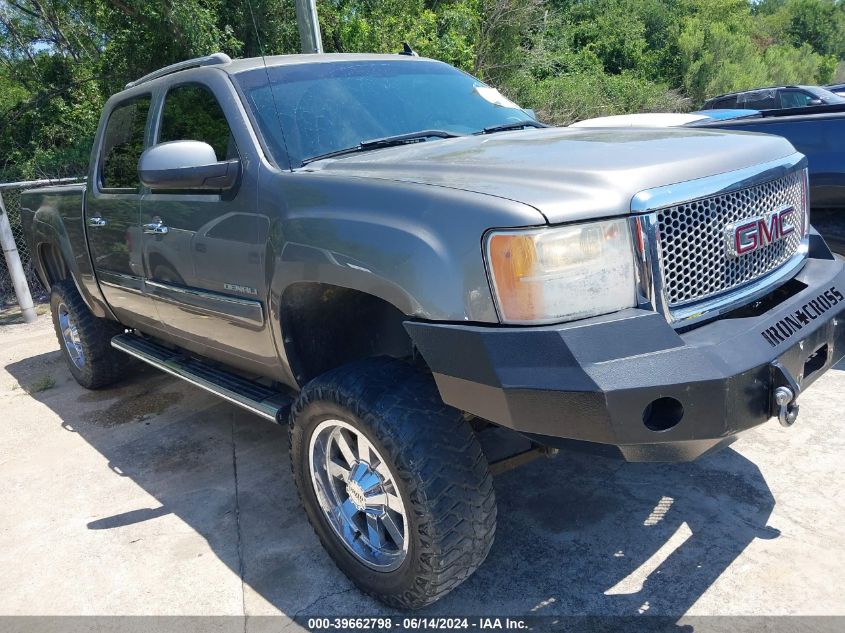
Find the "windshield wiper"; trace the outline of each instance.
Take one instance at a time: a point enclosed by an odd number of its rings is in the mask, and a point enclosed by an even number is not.
[[[382,147],[386,147],[424,141],[428,138],[454,138],[461,135],[442,130],[423,130],[417,132],[395,135],[364,141],[361,142],[360,147],[366,149]]]
[[[416,143],[425,141],[429,138],[454,138],[461,135],[442,130],[423,130],[414,132],[361,141],[358,145],[322,154],[307,158],[302,161],[302,165],[324,159],[337,157],[369,150]]]
[[[474,134],[487,134],[513,130],[523,129],[527,127],[542,128],[550,127],[549,125],[533,120],[526,120],[517,122],[507,123],[499,125],[486,127],[482,130]]]

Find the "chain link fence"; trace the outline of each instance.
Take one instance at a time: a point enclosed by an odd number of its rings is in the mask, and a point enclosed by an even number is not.
[[[34,186],[50,184],[50,181],[32,181],[6,184],[0,184],[0,191],[21,261],[33,300],[37,303],[46,301],[48,297],[48,290],[43,287],[36,273],[33,256],[29,251],[28,245],[24,235],[21,220],[20,193],[25,190]],[[0,255],[0,308],[17,303],[12,281],[5,258]],[[82,179],[61,179],[53,182],[79,181]]]
[[[13,234],[33,300],[37,302],[45,300],[47,294],[36,273],[34,263],[24,236],[21,222],[20,207],[20,194],[23,188],[10,188],[0,190],[12,230]],[[12,282],[5,258],[0,257],[0,302],[3,306],[16,303],[16,299]]]

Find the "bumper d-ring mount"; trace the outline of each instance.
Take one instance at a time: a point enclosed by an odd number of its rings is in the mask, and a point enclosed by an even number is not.
[[[797,400],[800,390],[800,386],[794,376],[783,365],[778,359],[770,363],[773,371],[771,406],[771,414],[777,417],[781,425],[785,427],[792,426],[797,419],[799,411]]]

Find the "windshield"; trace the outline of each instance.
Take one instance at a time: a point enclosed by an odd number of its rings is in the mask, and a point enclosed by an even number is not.
[[[428,130],[438,130],[458,135],[477,133],[495,126],[534,120],[526,112],[475,78],[441,62],[399,60],[307,63],[256,69],[235,75],[272,154],[279,164],[285,164],[284,155],[288,154],[291,166],[298,166],[310,158],[357,146],[363,141]]]
[[[827,89],[819,87],[809,87],[808,90],[824,101],[827,104],[845,104],[845,98]]]

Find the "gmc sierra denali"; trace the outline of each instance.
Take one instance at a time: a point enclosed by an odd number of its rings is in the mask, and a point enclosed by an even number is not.
[[[139,79],[107,101],[93,147],[87,184],[30,190],[23,195],[25,229],[41,277],[49,288],[57,338],[73,375],[84,388],[104,387],[132,370],[127,353],[273,421],[289,425],[291,467],[308,519],[337,565],[363,590],[396,607],[420,607],[451,591],[482,563],[492,544],[497,513],[490,470],[572,443],[614,451],[627,460],[688,461],[730,443],[738,433],[775,417],[790,426],[798,414],[797,396],[845,353],[845,271],[809,224],[806,159],[781,137],[696,129],[559,129],[545,126],[492,88],[442,62],[402,55],[304,55],[234,60],[219,54],[174,65]],[[526,451],[494,458],[498,446],[485,437],[518,436]]]

